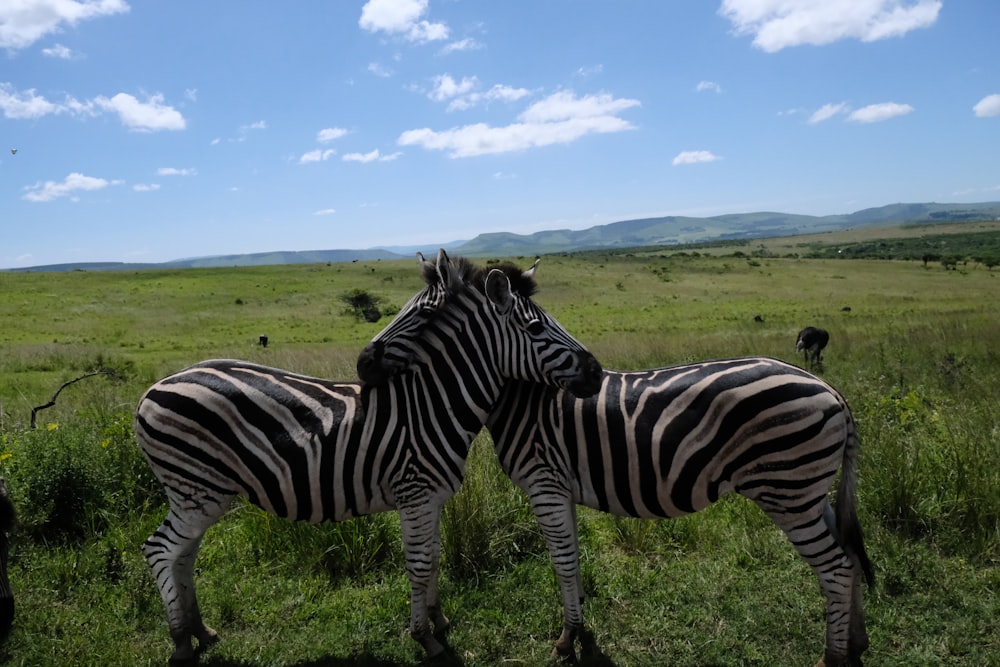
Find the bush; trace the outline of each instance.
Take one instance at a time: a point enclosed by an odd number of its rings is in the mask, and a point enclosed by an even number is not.
[[[378,307],[381,301],[380,297],[370,294],[364,290],[356,288],[342,295],[341,298],[350,307],[348,312],[352,314],[359,320],[363,319],[369,322],[376,322],[381,318],[382,314]]]
[[[151,505],[162,503],[161,487],[150,471],[133,437],[129,416],[121,415],[102,429],[95,429],[91,423],[49,424],[40,429],[4,434],[2,471],[7,480],[12,499],[19,512],[19,530],[31,539],[44,542],[75,543],[124,521],[131,513],[147,511]]]

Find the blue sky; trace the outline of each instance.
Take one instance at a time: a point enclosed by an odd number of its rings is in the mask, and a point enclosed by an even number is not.
[[[432,253],[438,244],[495,231],[525,233],[665,215],[711,215],[765,210],[824,215],[898,202],[1000,201],[1000,4],[991,0],[656,0],[489,2],[467,0],[241,1],[13,0],[0,4],[0,268],[83,261],[159,261],[216,254],[425,244]]]

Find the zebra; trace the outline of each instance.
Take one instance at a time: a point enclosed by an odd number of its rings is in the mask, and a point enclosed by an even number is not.
[[[865,550],[856,509],[858,437],[850,409],[840,394],[821,379],[797,367],[765,356],[709,361],[635,372],[605,371],[601,391],[583,399],[554,388],[519,382],[508,383],[487,422],[502,469],[527,494],[546,540],[562,592],[564,623],[552,656],[574,661],[576,636],[592,648],[592,636],[584,628],[581,606],[584,595],[579,575],[579,549],[575,505],[580,504],[617,515],[648,518],[677,517],[702,510],[733,491],[753,500],[783,531],[819,579],[826,601],[826,665],[860,664],[860,655],[868,646],[862,603],[860,574],[874,586],[872,567]],[[839,467],[841,472],[835,514],[827,496]]]
[[[16,512],[9,495],[5,480],[0,476],[0,639],[7,636],[12,626],[15,613],[15,601],[8,574],[9,537],[16,523]]]
[[[829,341],[829,334],[827,330],[820,328],[809,326],[804,328],[798,333],[796,341],[796,352],[804,353],[804,360],[806,365],[810,365],[817,366],[822,364],[822,351],[827,345]]]
[[[523,272],[509,264],[487,271],[462,258],[450,259],[442,249],[434,263],[418,255],[426,285],[362,351],[357,365],[361,382],[337,383],[238,360],[208,360],[156,382],[142,397],[136,410],[135,429],[141,449],[165,491],[170,507],[166,518],[142,547],[159,588],[175,648],[171,662],[186,662],[194,658],[193,638],[198,640],[198,653],[218,640],[218,633],[204,624],[196,597],[192,569],[204,534],[239,495],[276,516],[313,522],[340,520],[394,509],[399,511],[407,572],[411,585],[410,633],[431,657],[441,654],[449,621],[440,609],[437,576],[440,551],[439,524],[441,507],[461,484],[468,450],[505,383],[512,378],[549,383],[582,396],[598,391],[603,370],[595,358],[532,299],[535,266]]]

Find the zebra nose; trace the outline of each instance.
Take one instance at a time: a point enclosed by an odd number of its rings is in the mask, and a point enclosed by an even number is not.
[[[362,382],[366,384],[378,384],[387,378],[387,374],[382,364],[384,348],[384,344],[380,341],[373,341],[366,346],[359,356],[357,363],[357,373]]]
[[[586,352],[581,354],[580,363],[580,373],[577,379],[567,385],[567,389],[577,397],[584,398],[594,395],[599,391],[603,383],[603,367],[591,353]]]

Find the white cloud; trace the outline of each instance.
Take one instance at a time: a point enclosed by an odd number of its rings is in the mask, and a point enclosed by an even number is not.
[[[184,168],[162,167],[157,170],[157,175],[168,176],[192,176],[198,174],[195,168]]]
[[[531,123],[544,123],[554,121],[611,116],[632,107],[641,105],[638,100],[623,98],[615,99],[610,94],[589,95],[579,98],[571,91],[560,91],[532,105],[520,116],[521,120]]]
[[[722,159],[709,151],[702,150],[698,151],[684,151],[678,154],[672,161],[672,166],[712,162]]]
[[[710,81],[700,81],[696,87],[696,92],[703,92],[708,91],[718,93],[722,92],[721,86],[717,83]]]
[[[368,65],[367,70],[371,73],[382,78],[388,78],[392,76],[392,71],[378,63],[373,62]]]
[[[56,44],[55,46],[41,49],[42,54],[48,57],[67,60],[74,58],[76,54],[69,48],[61,44]]]
[[[734,32],[739,35],[752,34],[754,46],[766,52],[777,52],[784,48],[805,44],[822,45],[845,39],[852,38],[867,42],[903,35],[912,30],[927,27],[935,23],[942,6],[941,0],[781,0],[723,0],[718,13],[732,22]]]
[[[907,104],[900,104],[891,102],[869,105],[852,112],[848,116],[849,121],[864,123],[878,122],[908,114],[914,111],[913,107]]]
[[[321,216],[334,215],[337,209],[329,208],[327,209],[323,209],[313,212],[313,216]]]
[[[371,32],[383,32],[401,36],[409,41],[420,43],[447,39],[449,30],[446,24],[430,22],[422,18],[426,14],[428,7],[428,0],[370,0],[363,6],[359,23],[360,27]]]
[[[483,44],[472,38],[466,38],[448,44],[443,47],[440,52],[442,55],[446,55],[457,52],[461,52],[477,50],[484,48]]]
[[[808,120],[808,124],[817,124],[827,120],[838,114],[848,112],[848,106],[842,102],[837,104],[829,103],[824,105],[813,113]]]
[[[530,106],[518,118],[518,122],[504,127],[494,127],[481,123],[437,131],[426,128],[410,130],[401,134],[397,141],[401,145],[416,145],[426,149],[447,151],[452,158],[519,151],[547,145],[569,143],[589,134],[621,132],[635,127],[615,114],[640,104],[638,100],[621,98],[617,99],[607,94],[578,97],[570,91],[560,91]]]
[[[146,102],[141,102],[135,97],[126,93],[119,93],[110,98],[102,97],[95,98],[94,103],[99,108],[117,113],[123,124],[132,129],[138,131],[181,130],[185,128],[186,123],[182,114],[171,106],[163,104],[163,95],[150,96]]]
[[[478,80],[475,76],[471,77],[464,77],[461,82],[457,82],[448,74],[434,76],[433,81],[434,85],[428,96],[431,99],[438,102],[466,94],[472,91],[478,84]]]
[[[317,162],[326,161],[337,152],[333,149],[317,149],[304,153],[299,159],[299,164],[305,164]]]
[[[449,74],[434,77],[434,88],[427,94],[430,99],[441,102],[450,100],[446,110],[450,112],[470,109],[481,103],[487,103],[493,101],[504,101],[509,102],[516,101],[530,94],[529,90],[500,84],[496,84],[486,91],[482,92],[475,90],[480,84],[476,76],[464,77],[460,82],[456,82]]]
[[[69,111],[67,106],[54,103],[41,96],[37,95],[34,89],[30,89],[20,92],[14,89],[10,83],[0,83],[0,108],[5,118],[14,119],[35,119],[51,114],[63,113]]]
[[[268,129],[267,121],[260,120],[249,124],[241,125],[238,129],[238,135],[234,138],[229,138],[229,142],[241,143],[246,142],[251,132],[260,131]]]
[[[391,154],[383,155],[376,149],[368,153],[351,153],[345,154],[342,158],[343,161],[352,161],[366,163],[378,161],[383,162],[388,161],[392,161],[398,158],[401,154],[399,151]]]
[[[973,108],[974,112],[977,117],[990,117],[1000,115],[1000,94],[991,94],[980,100]]]
[[[82,21],[129,11],[129,5],[123,0],[18,0],[13,2],[6,0],[0,4],[0,48],[16,50],[26,48],[48,34],[60,31],[64,25],[73,26]]]
[[[147,192],[159,190],[161,186],[155,183],[153,184],[136,184],[132,186],[132,189],[137,192]]]
[[[77,191],[90,191],[102,189],[109,185],[120,184],[122,181],[110,181],[100,178],[90,177],[75,172],[68,175],[64,181],[60,182],[48,181],[24,188],[25,192],[22,198],[32,202],[47,202],[62,197],[71,195]]]
[[[327,128],[320,130],[317,134],[316,140],[321,143],[328,143],[344,136],[349,132],[346,129],[337,127],[335,128]]]

